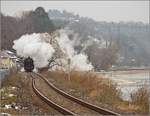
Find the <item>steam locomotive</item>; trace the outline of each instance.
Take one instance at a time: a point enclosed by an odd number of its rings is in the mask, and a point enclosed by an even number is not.
[[[28,57],[24,59],[24,68],[26,72],[32,72],[34,68],[34,62],[32,58]]]

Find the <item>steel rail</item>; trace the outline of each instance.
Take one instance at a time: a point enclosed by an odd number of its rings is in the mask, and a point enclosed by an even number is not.
[[[50,87],[60,94],[69,99],[83,106],[95,111],[101,114],[105,115],[109,115],[122,116],[118,113],[114,112],[107,109],[102,108],[98,106],[92,104],[80,99],[73,96],[59,89],[47,80],[45,77],[38,73],[33,73],[35,74],[42,78]]]
[[[36,88],[35,84],[35,80],[33,76],[31,74],[32,78],[32,86],[33,90],[38,97],[43,101],[48,104],[48,105],[56,110],[64,115],[78,115],[74,113],[65,108],[64,108],[61,106],[57,104],[50,100],[45,96]]]

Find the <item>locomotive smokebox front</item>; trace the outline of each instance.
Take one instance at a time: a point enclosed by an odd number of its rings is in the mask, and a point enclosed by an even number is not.
[[[34,68],[34,62],[32,58],[30,57],[28,57],[24,59],[24,68],[26,72],[32,72]]]

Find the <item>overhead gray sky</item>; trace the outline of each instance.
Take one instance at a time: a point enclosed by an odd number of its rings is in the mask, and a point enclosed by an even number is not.
[[[149,23],[149,1],[1,1],[1,12],[5,14],[5,15],[9,15],[14,16],[18,15],[23,11],[33,10],[37,7],[40,6],[44,7],[47,12],[50,9],[66,10],[66,11],[73,12],[76,14],[78,14],[81,16],[86,16],[94,19],[98,21],[105,21],[109,22],[114,21],[114,22],[125,21],[123,22],[132,21],[140,21],[145,23]]]

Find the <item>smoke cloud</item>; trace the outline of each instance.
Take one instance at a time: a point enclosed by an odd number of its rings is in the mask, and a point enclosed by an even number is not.
[[[88,61],[87,57],[88,56],[83,53],[77,54],[73,46],[74,46],[75,42],[74,40],[79,38],[75,38],[72,40],[70,40],[65,30],[59,30],[58,33],[59,36],[52,38],[52,36],[47,33],[35,33],[28,35],[29,34],[21,36],[19,39],[14,41],[14,43],[13,47],[17,52],[17,54],[21,56],[26,57],[30,56],[34,61],[35,67],[39,68],[47,66],[48,62],[49,59],[53,56],[56,51],[52,46],[55,46],[50,44],[50,40],[52,39],[54,39],[56,40],[58,45],[59,45],[59,49],[65,54],[65,58],[60,58],[58,59],[62,61],[64,67],[61,68],[66,69],[67,69],[68,65],[68,59],[70,59],[70,68],[73,69],[86,71],[84,70],[90,70],[93,68],[92,64]]]
[[[48,43],[47,43],[41,38],[40,34],[32,33],[34,34],[28,35],[24,35],[19,38],[19,39],[14,41],[14,43],[13,47],[17,52],[17,54],[23,57],[28,57],[29,55],[32,59],[33,57],[35,67],[42,68],[40,67],[45,67],[48,63],[48,61],[52,56],[55,51],[52,46]]]
[[[78,55],[74,48],[75,47],[73,47],[75,43],[76,45],[76,41],[74,41],[79,39],[77,38],[76,38],[77,36],[71,40],[68,37],[66,30],[61,30],[59,31],[60,35],[60,36],[55,38],[57,39],[59,45],[64,53],[67,55],[67,59],[70,59],[70,68],[73,69],[86,71],[84,70],[92,70],[93,68],[92,64],[88,61],[87,57],[88,56],[83,53],[79,53]],[[75,35],[77,34],[73,34]]]

